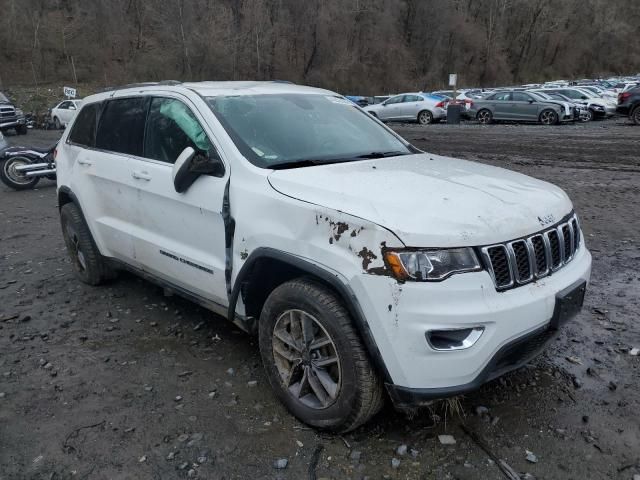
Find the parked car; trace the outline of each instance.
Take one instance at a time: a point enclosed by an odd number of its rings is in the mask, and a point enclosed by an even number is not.
[[[266,374],[276,396],[299,419],[315,427],[345,432],[364,423],[380,409],[387,395],[397,407],[418,407],[438,398],[466,393],[530,360],[581,307],[592,264],[571,200],[556,186],[506,169],[423,153],[339,95],[327,90],[273,82],[207,82],[179,84],[171,83],[125,88],[88,97],[57,146],[58,200],[63,235],[75,274],[83,282],[96,286],[113,278],[118,267],[131,270],[222,315],[256,336]]]
[[[617,113],[628,116],[636,125],[640,125],[640,87],[636,87],[636,88],[620,93],[618,98]]]
[[[566,113],[561,105],[554,101],[547,101],[523,91],[503,90],[495,93],[485,98],[474,100],[468,112],[471,117],[476,119],[483,124],[487,124],[497,121],[538,122],[546,125],[550,125],[573,120],[573,115]]]
[[[584,121],[589,121],[591,118],[588,108],[585,104],[575,102],[575,101],[559,93],[554,92],[550,91],[542,91],[538,90],[534,92],[547,98],[547,97],[551,99],[566,102],[573,106],[579,120]]]
[[[82,100],[66,100],[61,102],[51,109],[51,117],[55,128],[59,129],[67,126],[74,117],[82,102]]]
[[[14,106],[7,96],[0,92],[0,132],[5,132],[8,130],[13,129],[19,135],[27,134],[28,130],[27,128],[25,116],[22,110]]]
[[[567,121],[574,120],[580,120],[582,110],[582,106],[579,107],[571,101],[566,99],[562,99],[554,98],[547,94],[543,92],[535,92],[531,90],[525,91],[532,96],[537,100],[544,102],[550,103],[554,103],[562,107],[563,111],[563,116]]]
[[[564,88],[545,88],[540,91],[546,92],[549,91],[561,94],[577,102],[586,105],[588,109],[589,120],[600,118],[605,118],[613,116],[616,111],[616,103],[612,100],[603,98],[588,90],[586,90],[576,87],[568,87]]]
[[[440,121],[446,118],[446,101],[440,98],[424,93],[407,93],[394,96],[379,104],[364,107],[364,110],[382,121],[414,121],[424,125]]]

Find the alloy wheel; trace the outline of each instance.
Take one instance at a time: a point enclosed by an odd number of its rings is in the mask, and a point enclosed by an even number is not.
[[[492,119],[492,115],[490,111],[486,110],[483,110],[478,113],[477,117],[478,121],[482,124],[488,124],[490,123]]]
[[[545,111],[541,113],[540,119],[541,123],[547,125],[552,125],[556,123],[557,119],[555,112],[549,111]]]
[[[421,112],[418,119],[419,123],[423,125],[432,123],[433,119],[433,117],[431,113],[426,111],[422,112]]]
[[[272,347],[275,363],[282,383],[292,396],[306,406],[315,409],[326,409],[334,403],[340,391],[342,374],[340,361],[335,344],[328,333],[315,317],[302,310],[293,309],[286,311],[280,315],[275,324],[272,337]]]

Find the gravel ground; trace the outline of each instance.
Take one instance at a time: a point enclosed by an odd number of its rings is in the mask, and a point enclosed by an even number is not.
[[[573,199],[594,257],[593,275],[583,311],[535,362],[455,402],[406,415],[387,408],[367,425],[343,437],[318,433],[297,422],[274,399],[262,370],[256,341],[216,316],[177,297],[164,297],[161,288],[126,274],[107,287],[91,288],[74,279],[60,233],[54,183],[43,180],[35,191],[16,192],[0,187],[0,480],[29,479],[156,479],[195,478],[218,479],[305,478],[360,479],[507,479],[482,446],[525,478],[552,479],[631,479],[640,472],[640,357],[629,354],[632,347],[640,347],[640,257],[637,234],[640,229],[640,129],[616,119],[588,124],[556,126],[398,125],[393,127],[420,148],[439,154],[461,157],[513,169],[561,185]],[[43,146],[55,141],[57,132],[30,131],[27,137],[8,137],[8,141]],[[451,435],[456,444],[444,445],[439,435]]]

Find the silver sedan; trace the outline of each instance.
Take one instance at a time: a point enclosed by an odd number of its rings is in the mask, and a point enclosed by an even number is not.
[[[441,97],[435,96],[423,93],[407,93],[394,96],[379,104],[371,105],[364,108],[364,110],[382,121],[413,121],[424,125],[436,122],[446,118],[446,100]]]

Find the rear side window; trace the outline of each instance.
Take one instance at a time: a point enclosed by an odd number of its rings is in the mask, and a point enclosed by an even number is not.
[[[95,147],[95,136],[97,116],[100,104],[97,103],[87,105],[79,112],[71,130],[68,140],[71,143],[83,146],[91,147]]]
[[[96,141],[96,148],[113,152],[142,156],[144,126],[145,120],[145,99],[140,97],[109,100],[106,105],[99,123]]]

